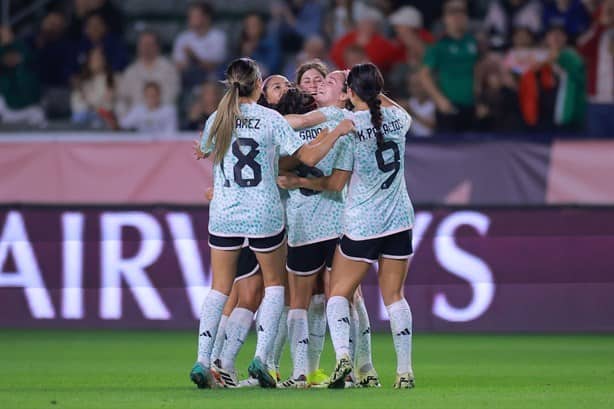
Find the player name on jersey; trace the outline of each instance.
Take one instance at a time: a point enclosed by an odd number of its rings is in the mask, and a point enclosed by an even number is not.
[[[236,121],[236,129],[254,129],[258,130],[261,129],[260,126],[261,119],[255,118],[238,118]]]
[[[322,130],[323,129],[319,127],[317,128],[310,128],[299,131],[299,137],[304,140],[306,141],[315,139],[317,136]]]
[[[389,122],[383,123],[381,128],[384,135],[388,133],[394,132],[398,131],[402,129],[402,123],[400,119]],[[376,133],[376,127],[372,127],[370,128],[356,130],[356,134],[361,142],[362,141],[375,137]]]

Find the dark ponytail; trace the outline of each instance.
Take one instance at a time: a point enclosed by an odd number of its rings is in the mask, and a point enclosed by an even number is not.
[[[378,147],[382,147],[384,143],[384,139],[382,131],[383,116],[381,110],[381,101],[379,97],[377,97],[366,102],[368,106],[371,117],[371,122],[375,129],[377,143]]]
[[[383,89],[384,82],[382,74],[374,64],[370,63],[358,64],[353,67],[347,77],[347,84],[358,97],[367,104],[371,117],[371,121],[375,131],[378,147],[382,147],[384,143],[384,138],[382,130],[383,117],[381,109],[381,100],[379,96]]]

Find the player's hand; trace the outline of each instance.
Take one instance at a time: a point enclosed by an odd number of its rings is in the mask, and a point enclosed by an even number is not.
[[[277,181],[277,183],[280,188],[287,189],[295,189],[299,187],[299,177],[295,176],[278,176]]]
[[[353,121],[349,119],[345,119],[341,121],[337,127],[341,135],[344,135],[349,133],[355,130],[355,126]]]
[[[193,147],[193,152],[196,159],[199,160],[205,158],[205,154],[202,151],[200,147],[200,141],[198,140],[194,140]]]
[[[214,188],[212,187],[210,187],[206,189],[205,193],[205,197],[207,201],[211,202],[213,200],[214,192]]]

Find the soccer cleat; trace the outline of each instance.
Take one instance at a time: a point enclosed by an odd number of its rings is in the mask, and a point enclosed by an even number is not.
[[[333,373],[330,377],[328,388],[335,389],[340,389],[345,387],[346,379],[348,375],[352,372],[352,362],[347,354],[338,360],[335,368]]]
[[[326,387],[328,384],[329,378],[327,374],[321,369],[317,369],[309,374],[307,377],[308,382],[310,387],[316,387],[314,388],[322,387]]]
[[[256,378],[250,377],[248,378],[240,381],[239,384],[239,388],[253,388],[260,387],[260,383],[259,382]]]
[[[266,366],[259,357],[255,357],[250,364],[248,368],[248,372],[251,377],[258,379],[260,385],[264,388],[276,388],[276,380],[270,375]]]
[[[221,386],[225,388],[235,388],[239,387],[239,383],[238,378],[236,371],[232,370],[232,371],[228,370],[218,367],[216,367],[214,371],[218,373],[216,378]]]
[[[377,388],[381,387],[381,383],[380,383],[378,375],[375,369],[371,367],[371,369],[365,372],[359,371],[357,376],[358,380],[357,385],[364,388]]]
[[[415,381],[413,373],[409,372],[407,373],[401,374],[397,374],[396,379],[394,386],[395,389],[411,389],[415,387]]]
[[[216,387],[216,382],[212,373],[210,369],[203,366],[200,362],[196,362],[193,367],[190,373],[190,378],[193,383],[196,384],[199,389],[210,389]]]
[[[299,377],[295,379],[291,378],[283,382],[278,382],[277,384],[277,388],[284,389],[304,389],[308,388],[308,385],[306,377],[304,375],[300,375]]]

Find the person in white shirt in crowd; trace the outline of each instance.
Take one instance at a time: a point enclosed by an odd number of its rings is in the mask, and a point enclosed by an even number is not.
[[[160,84],[162,104],[174,104],[180,91],[180,83],[177,69],[168,58],[160,55],[160,47],[157,35],[150,31],[142,31],[139,36],[137,46],[137,59],[126,69],[121,77],[118,89],[118,98],[116,110],[121,115],[126,113],[133,107],[144,102],[143,90],[146,83],[153,82]]]
[[[150,82],[145,84],[143,92],[144,96],[144,103],[135,106],[120,120],[119,124],[121,128],[126,130],[133,129],[140,133],[147,133],[166,134],[171,133],[177,130],[177,114],[174,105],[163,105],[161,99],[161,88],[159,84],[155,82]]]
[[[407,76],[408,91],[411,96],[408,101],[407,110],[413,119],[413,122],[410,129],[410,135],[418,137],[432,137],[436,124],[436,106],[432,99],[430,99],[423,86],[417,72],[410,72]]]
[[[101,48],[94,48],[88,52],[87,60],[83,66],[80,74],[74,83],[71,95],[71,102],[72,122],[76,124],[95,127],[103,127],[105,123],[109,124],[112,123],[114,102],[116,94],[116,89],[117,79],[106,59],[104,52]]]
[[[201,83],[213,76],[221,63],[227,58],[227,38],[225,32],[212,26],[213,18],[213,9],[209,5],[202,3],[190,4],[188,11],[188,30],[180,34],[175,41],[172,56],[174,62],[182,74],[183,85],[188,87]]]

